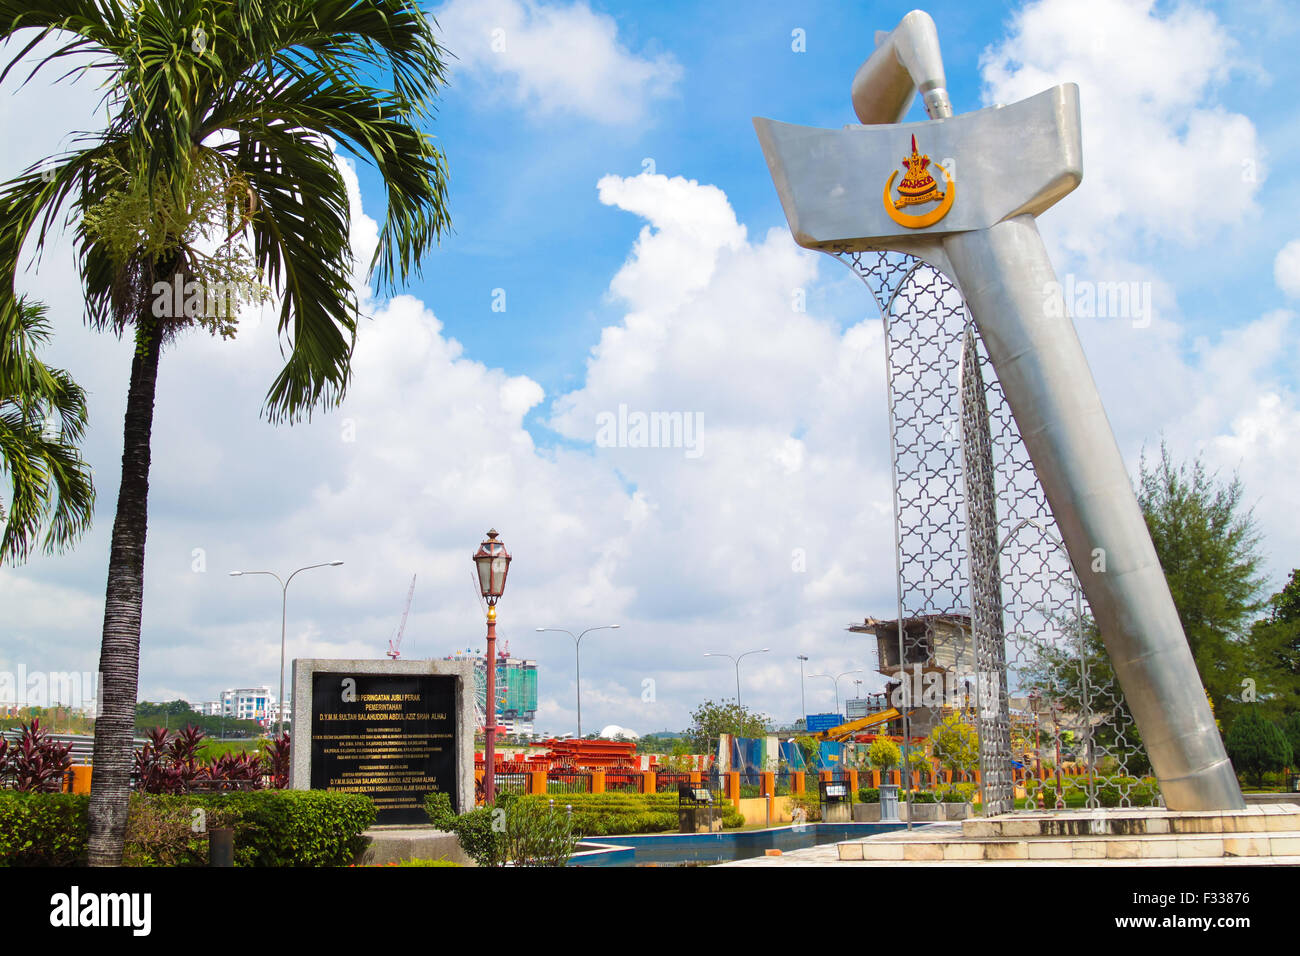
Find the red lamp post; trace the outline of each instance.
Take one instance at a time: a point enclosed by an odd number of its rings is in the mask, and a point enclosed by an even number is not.
[[[492,528],[473,557],[477,572],[482,595],[488,605],[487,626],[485,761],[484,792],[485,803],[491,805],[495,798],[496,671],[496,616],[495,605],[503,593],[511,557],[503,543],[497,540],[498,532]]]

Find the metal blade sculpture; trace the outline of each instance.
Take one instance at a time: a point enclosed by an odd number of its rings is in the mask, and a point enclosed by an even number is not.
[[[852,102],[862,125],[827,131],[754,118],[754,124],[796,243],[830,253],[888,249],[915,255],[956,282],[980,333],[1052,510],[1170,810],[1241,809],[1245,802],[1226,754],[1145,522],[1034,218],[1078,186],[1082,172],[1078,87],[1063,84],[1016,104],[953,116],[934,21],[920,10],[906,14],[895,31],[877,35],[877,49],[853,78]],[[919,90],[930,121],[900,123]]]

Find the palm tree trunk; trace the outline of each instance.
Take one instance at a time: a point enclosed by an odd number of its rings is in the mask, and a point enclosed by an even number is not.
[[[89,819],[88,863],[92,866],[120,866],[125,843],[138,681],[151,433],[160,349],[160,333],[155,323],[142,318],[138,328],[125,418],[121,481],[111,545],[100,659],[100,714],[95,721],[95,739]]]

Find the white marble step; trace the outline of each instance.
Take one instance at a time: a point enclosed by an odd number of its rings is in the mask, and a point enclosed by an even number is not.
[[[1161,808],[1137,808],[1035,812],[1007,814],[996,817],[967,819],[962,824],[962,833],[969,838],[1011,837],[1020,838],[1114,836],[1133,837],[1162,834],[1197,834],[1256,833],[1300,830],[1300,806],[1293,804],[1259,804],[1237,811],[1171,811]]]
[[[970,861],[1099,860],[1212,859],[1236,857],[1300,857],[1300,829],[1285,831],[1204,834],[1169,834],[1073,836],[1056,836],[1019,839],[1012,837],[973,838],[954,833],[928,835],[916,833],[909,838],[897,834],[837,844],[840,861]]]

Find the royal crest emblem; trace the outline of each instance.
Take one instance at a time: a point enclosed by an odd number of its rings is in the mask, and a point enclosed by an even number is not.
[[[942,171],[947,188],[942,190],[930,170],[931,162],[929,156],[918,152],[915,134],[911,137],[912,154],[904,158],[902,167],[904,175],[897,188],[898,197],[893,199],[894,181],[898,174],[898,169],[892,172],[883,192],[883,203],[890,218],[898,224],[911,228],[922,228],[938,222],[947,214],[955,198],[955,184],[947,169],[940,164],[934,164],[936,168]],[[906,207],[925,204],[938,201],[939,206],[925,213],[915,215],[902,212]]]

